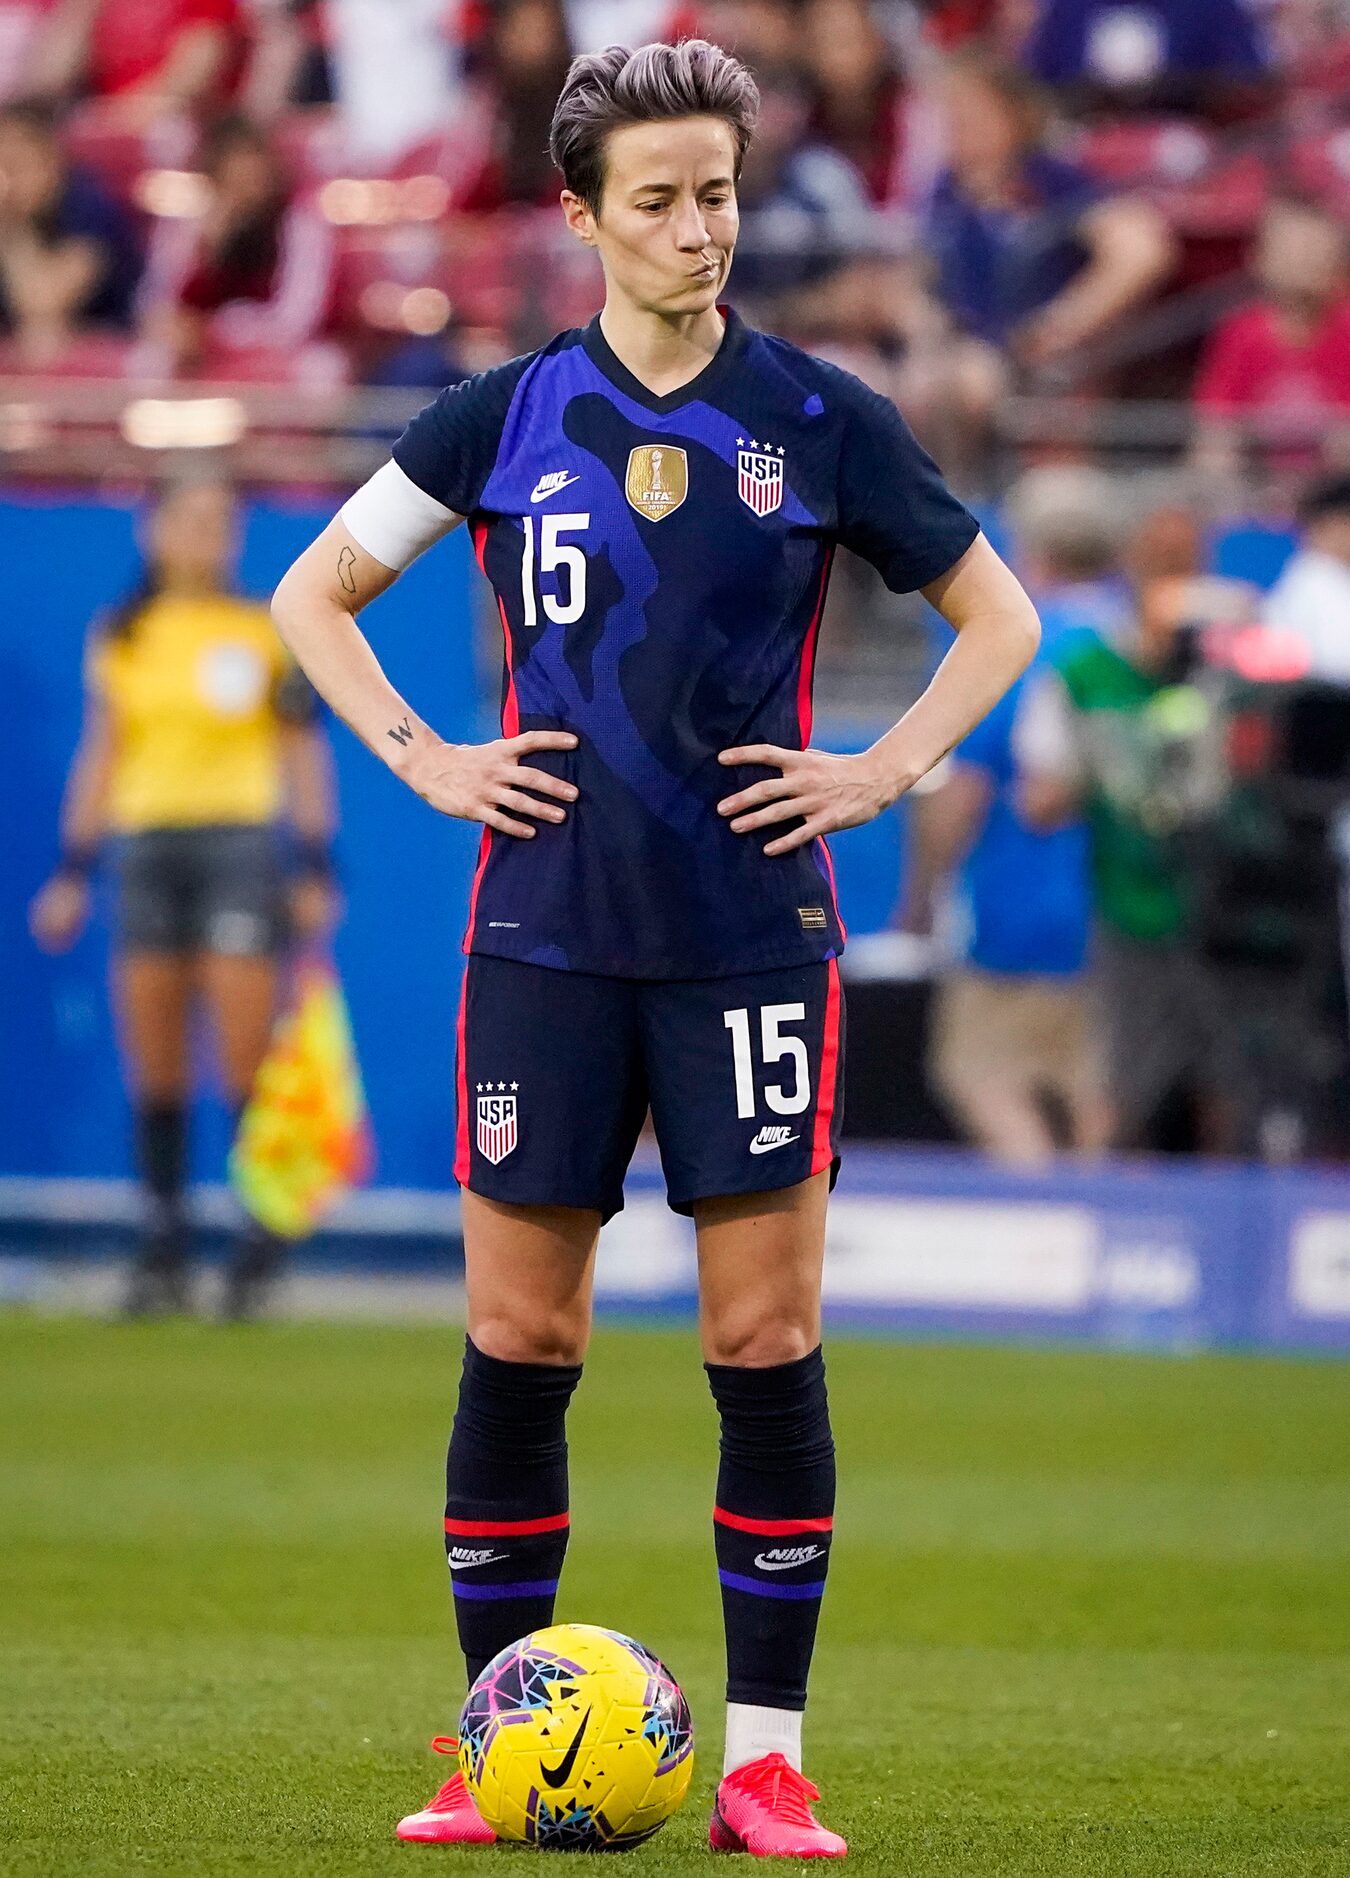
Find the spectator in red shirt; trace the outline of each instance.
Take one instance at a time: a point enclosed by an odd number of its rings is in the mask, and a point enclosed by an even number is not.
[[[38,46],[30,85],[38,95],[64,101],[81,94],[100,101],[109,119],[129,129],[145,130],[164,117],[207,110],[229,98],[239,80],[245,48],[245,34],[237,0],[58,0]]]
[[[810,0],[802,16],[803,63],[815,89],[812,134],[848,158],[865,181],[872,202],[882,206],[913,206],[933,178],[937,167],[937,142],[931,110],[926,116],[909,94],[898,63],[865,0]]]
[[[1304,470],[1319,463],[1340,466],[1350,461],[1350,284],[1345,231],[1333,217],[1312,204],[1281,200],[1266,212],[1254,254],[1254,272],[1261,291],[1259,299],[1230,315],[1211,337],[1202,358],[1193,395],[1198,419],[1196,456],[1207,473],[1236,474],[1249,452],[1278,469]]]
[[[202,159],[207,188],[199,215],[161,219],[154,234],[140,301],[140,327],[146,343],[137,364],[145,374],[203,371],[227,376],[251,355],[252,371],[271,360],[278,376],[289,376],[322,329],[330,304],[335,244],[331,225],[306,196],[292,200],[278,158],[266,136],[241,117],[223,119],[206,138]]]
[[[562,0],[498,0],[482,42],[483,61],[495,108],[490,150],[482,171],[466,192],[462,205],[467,212],[489,212],[505,206],[556,204],[562,182],[548,153],[549,131],[554,106],[572,57]]]

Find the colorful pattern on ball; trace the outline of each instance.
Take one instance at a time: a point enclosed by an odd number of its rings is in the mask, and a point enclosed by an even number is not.
[[[496,1656],[469,1691],[459,1725],[461,1769],[481,1814],[503,1839],[559,1849],[614,1850],[638,1844],[660,1828],[684,1799],[692,1772],[694,1728],[680,1685],[655,1655],[629,1637],[590,1625],[556,1625],[529,1635]]]

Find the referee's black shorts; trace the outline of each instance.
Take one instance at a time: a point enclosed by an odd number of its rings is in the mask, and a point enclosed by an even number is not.
[[[206,952],[238,956],[275,956],[287,941],[286,875],[278,828],[270,824],[221,824],[145,830],[119,837],[112,866],[116,885],[115,943],[119,951]]]

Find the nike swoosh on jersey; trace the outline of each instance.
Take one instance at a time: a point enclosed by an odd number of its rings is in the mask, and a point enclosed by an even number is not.
[[[548,487],[537,485],[530,497],[531,503],[537,503],[563,490],[579,479],[579,472],[568,476],[560,482],[550,483]],[[541,478],[541,484],[545,482],[547,478]]]
[[[749,1152],[753,1155],[760,1155],[788,1145],[799,1140],[801,1135],[793,1134],[782,1139],[770,1142],[752,1141],[749,1145]]]
[[[548,1786],[555,1788],[562,1786],[571,1774],[589,1718],[589,1708],[583,1717],[573,1741],[559,1764],[554,1768],[549,1768],[540,1762],[540,1775]]]

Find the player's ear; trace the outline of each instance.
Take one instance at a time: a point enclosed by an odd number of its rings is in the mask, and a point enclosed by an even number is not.
[[[570,231],[586,245],[596,246],[595,218],[588,204],[573,192],[565,189],[561,192],[560,201],[566,223]]]

